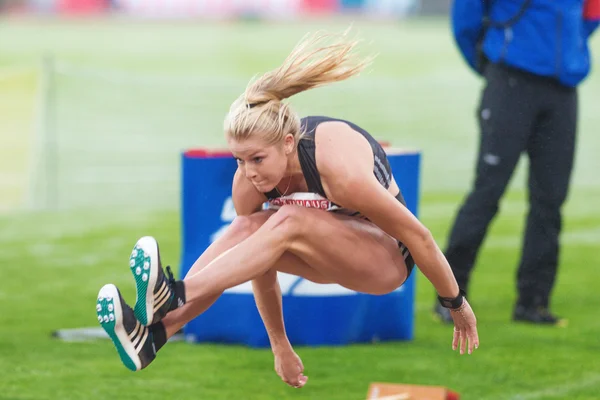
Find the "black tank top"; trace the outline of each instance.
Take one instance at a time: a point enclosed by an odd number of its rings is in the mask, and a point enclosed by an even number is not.
[[[297,145],[298,156],[302,171],[308,187],[309,192],[318,194],[326,199],[327,197],[322,184],[319,172],[317,168],[315,154],[316,150],[315,133],[319,124],[332,121],[343,122],[367,139],[372,148],[374,159],[373,173],[381,185],[387,189],[389,188],[392,177],[392,173],[390,165],[385,152],[381,145],[365,130],[355,124],[345,120],[321,116],[309,116],[301,119],[301,131],[305,133]],[[265,193],[266,197],[270,200],[280,197],[279,192],[274,188],[271,192]],[[406,205],[401,192],[396,197],[402,204]]]

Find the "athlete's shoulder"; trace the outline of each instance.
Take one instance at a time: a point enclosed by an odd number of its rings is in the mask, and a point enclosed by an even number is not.
[[[315,136],[317,166],[323,175],[328,175],[332,173],[338,174],[345,170],[349,170],[351,165],[366,163],[366,165],[373,163],[373,153],[369,141],[362,135],[349,125],[343,121],[330,121],[320,125]]]

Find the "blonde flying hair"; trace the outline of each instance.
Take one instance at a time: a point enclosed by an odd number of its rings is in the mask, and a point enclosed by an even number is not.
[[[359,73],[370,63],[372,58],[358,58],[354,52],[359,41],[348,39],[349,30],[343,33],[337,34],[318,32],[304,37],[279,68],[265,74],[250,83],[243,94],[233,102],[224,123],[225,137],[240,141],[257,134],[261,135],[268,145],[273,145],[281,141],[288,134],[293,134],[296,146],[302,134],[298,115],[283,100],[304,91],[347,79]]]

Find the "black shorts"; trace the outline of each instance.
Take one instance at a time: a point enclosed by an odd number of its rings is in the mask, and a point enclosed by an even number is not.
[[[401,252],[401,253],[404,257],[405,264],[407,269],[407,279],[409,278],[414,268],[415,264],[414,260],[408,249],[402,242],[398,241],[398,246]]]
[[[398,246],[404,258],[407,270],[407,279],[409,278],[414,268],[415,264],[414,260],[408,249],[402,242],[398,241]],[[406,203],[400,191],[395,197],[400,203],[406,206]]]

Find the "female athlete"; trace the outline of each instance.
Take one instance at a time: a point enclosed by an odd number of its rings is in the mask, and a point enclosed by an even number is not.
[[[134,371],[144,368],[154,360],[156,353],[183,325],[203,312],[228,288],[251,281],[257,306],[269,336],[278,375],[290,386],[301,387],[307,382],[301,361],[288,340],[283,322],[281,294],[277,279],[277,271],[296,275],[317,283],[336,283],[354,291],[371,294],[388,294],[404,283],[415,264],[436,289],[441,304],[450,309],[454,322],[452,349],[471,353],[479,344],[475,315],[459,288],[447,261],[427,228],[407,209],[383,149],[369,133],[351,122],[322,116],[299,117],[284,100],[302,91],[350,78],[364,69],[368,62],[354,57],[356,42],[348,40],[346,34],[336,35],[318,33],[302,40],[280,67],[251,82],[243,94],[232,105],[223,125],[228,145],[239,165],[233,179],[232,196],[237,216],[227,231],[202,254],[182,281],[175,281],[167,266],[169,278],[163,273],[157,241],[148,235],[137,242],[130,257],[130,267],[136,282],[137,298],[133,309],[127,305],[114,285],[108,284],[100,290],[96,307],[99,322],[112,339],[125,366]]]

